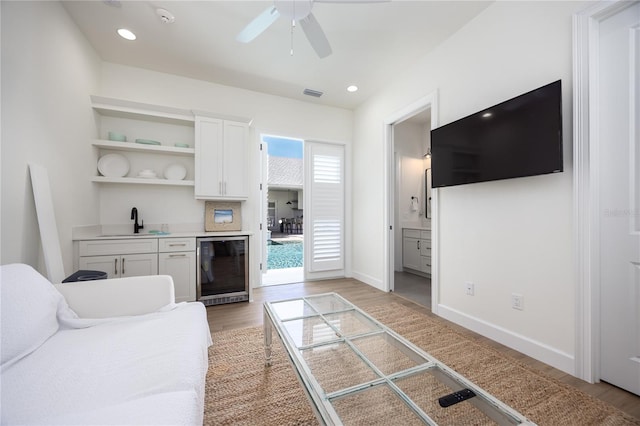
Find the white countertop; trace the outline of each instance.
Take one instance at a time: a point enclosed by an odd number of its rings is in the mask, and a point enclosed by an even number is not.
[[[132,226],[124,227],[120,225],[106,226],[95,225],[91,226],[74,227],[72,231],[72,240],[76,241],[83,240],[111,240],[135,238],[135,239],[162,238],[187,238],[206,237],[245,236],[251,236],[254,232],[245,230],[237,231],[211,232],[207,232],[203,230],[190,230],[190,226],[178,225],[169,225],[169,229],[176,229],[176,232],[163,233],[159,234],[151,233],[143,229],[140,233],[136,234],[132,233]],[[148,230],[162,229],[160,225],[149,225]]]
[[[408,229],[426,231],[430,231],[431,229],[430,227],[412,226],[403,226],[402,229]]]

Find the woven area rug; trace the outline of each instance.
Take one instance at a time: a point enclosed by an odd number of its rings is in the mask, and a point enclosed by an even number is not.
[[[392,329],[539,425],[640,425],[640,421],[607,404],[499,352],[485,344],[474,341],[450,328],[436,318],[431,318],[399,304],[392,303],[367,309],[368,313]],[[278,337],[274,334],[273,365],[265,369],[262,326],[243,329],[213,333],[214,344],[209,350],[209,367],[206,384],[204,424],[211,425],[312,425],[317,423],[304,392],[298,382]],[[474,421],[468,424],[483,424]]]

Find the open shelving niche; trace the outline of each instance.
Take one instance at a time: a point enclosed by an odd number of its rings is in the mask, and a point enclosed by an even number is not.
[[[169,107],[153,105],[96,96],[91,96],[92,106],[98,117],[100,139],[93,140],[92,145],[98,149],[98,160],[102,155],[112,152],[126,153],[131,166],[128,176],[119,178],[100,176],[96,166],[96,174],[91,181],[101,183],[136,184],[153,185],[194,186],[194,137],[195,120],[192,111]],[[155,178],[144,178],[136,177],[136,169],[151,168],[160,176],[166,166],[176,162],[183,164],[187,169],[187,175],[184,180],[168,180],[161,177]],[[175,142],[188,143],[191,147],[185,148],[168,145],[150,145],[135,143],[134,139],[152,139],[166,143]],[[130,142],[122,142],[107,140],[108,131],[115,131],[126,135]]]

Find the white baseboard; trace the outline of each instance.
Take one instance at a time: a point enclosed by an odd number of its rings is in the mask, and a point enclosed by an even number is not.
[[[481,335],[491,339],[569,374],[575,375],[575,360],[574,356],[547,345],[511,331],[471,316],[441,304],[438,304],[438,315],[446,319]]]
[[[367,284],[380,290],[384,291],[383,286],[383,282],[380,280],[364,274],[358,272],[352,271],[352,277]]]

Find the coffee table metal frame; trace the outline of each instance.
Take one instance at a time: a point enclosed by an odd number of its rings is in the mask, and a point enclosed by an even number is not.
[[[336,293],[326,293],[317,295],[273,301],[264,303],[264,337],[266,366],[271,366],[272,338],[274,329],[281,340],[294,371],[306,394],[320,424],[339,425],[343,423],[333,406],[332,401],[385,384],[426,424],[433,425],[438,424],[395,384],[395,380],[428,371],[443,383],[453,389],[470,388],[477,396],[467,400],[498,424],[511,425],[515,424],[534,425],[530,420],[468,380],[372,317]],[[302,351],[336,343],[345,343],[379,378],[326,394],[302,356]],[[352,342],[356,339],[375,335],[394,340],[403,346],[402,351],[410,357],[425,360],[421,364],[401,371],[385,374],[368,359]],[[309,319],[314,317],[321,318],[332,329],[336,336],[334,340],[300,346],[296,344],[284,325],[285,322]],[[353,335],[345,335],[334,325],[325,319],[326,315],[346,313],[357,313],[376,326],[375,330]],[[312,310],[307,314],[291,317],[279,318],[277,304],[298,302],[306,303]],[[323,298],[339,308],[332,310],[319,310],[313,307],[313,302]]]

